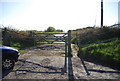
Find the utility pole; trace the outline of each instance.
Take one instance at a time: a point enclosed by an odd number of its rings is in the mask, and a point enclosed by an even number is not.
[[[103,27],[103,0],[101,0],[101,27]]]
[[[118,2],[118,24],[120,24],[120,1]],[[120,26],[120,25],[119,25]]]

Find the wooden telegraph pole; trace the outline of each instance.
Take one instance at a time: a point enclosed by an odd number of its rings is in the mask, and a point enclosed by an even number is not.
[[[103,27],[103,0],[101,0],[101,27]]]

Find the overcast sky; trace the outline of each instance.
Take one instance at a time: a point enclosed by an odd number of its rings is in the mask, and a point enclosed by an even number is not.
[[[8,26],[12,26],[15,28],[22,30],[44,30],[51,26],[55,27],[57,29],[61,29],[66,31],[69,30],[76,29],[89,26],[95,26],[93,25],[100,26],[100,6],[101,0],[0,0],[0,25]],[[113,24],[118,23],[118,1],[120,0],[103,0],[104,2],[104,25],[108,25],[108,26]]]

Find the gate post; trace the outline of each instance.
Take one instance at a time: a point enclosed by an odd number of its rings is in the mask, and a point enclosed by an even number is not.
[[[4,27],[3,31],[3,35],[2,33],[3,40],[1,41],[3,41],[3,45],[10,46],[9,35],[9,34],[6,27],[5,29]]]
[[[29,43],[32,45],[34,45],[34,41],[33,32],[31,31],[29,31],[29,36],[28,40],[29,38]]]
[[[68,43],[66,39],[65,40],[65,56],[68,56]]]
[[[68,33],[68,56],[72,56],[71,51],[72,53],[71,46],[71,30],[69,30]]]

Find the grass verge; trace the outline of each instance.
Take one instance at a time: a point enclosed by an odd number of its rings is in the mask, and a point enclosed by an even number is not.
[[[115,67],[119,67],[120,65],[120,40],[117,40],[113,41],[105,43],[98,44],[87,46],[89,47],[85,47],[81,49],[82,51],[82,58],[86,59],[87,60],[96,62],[103,63],[109,65],[111,65]]]

